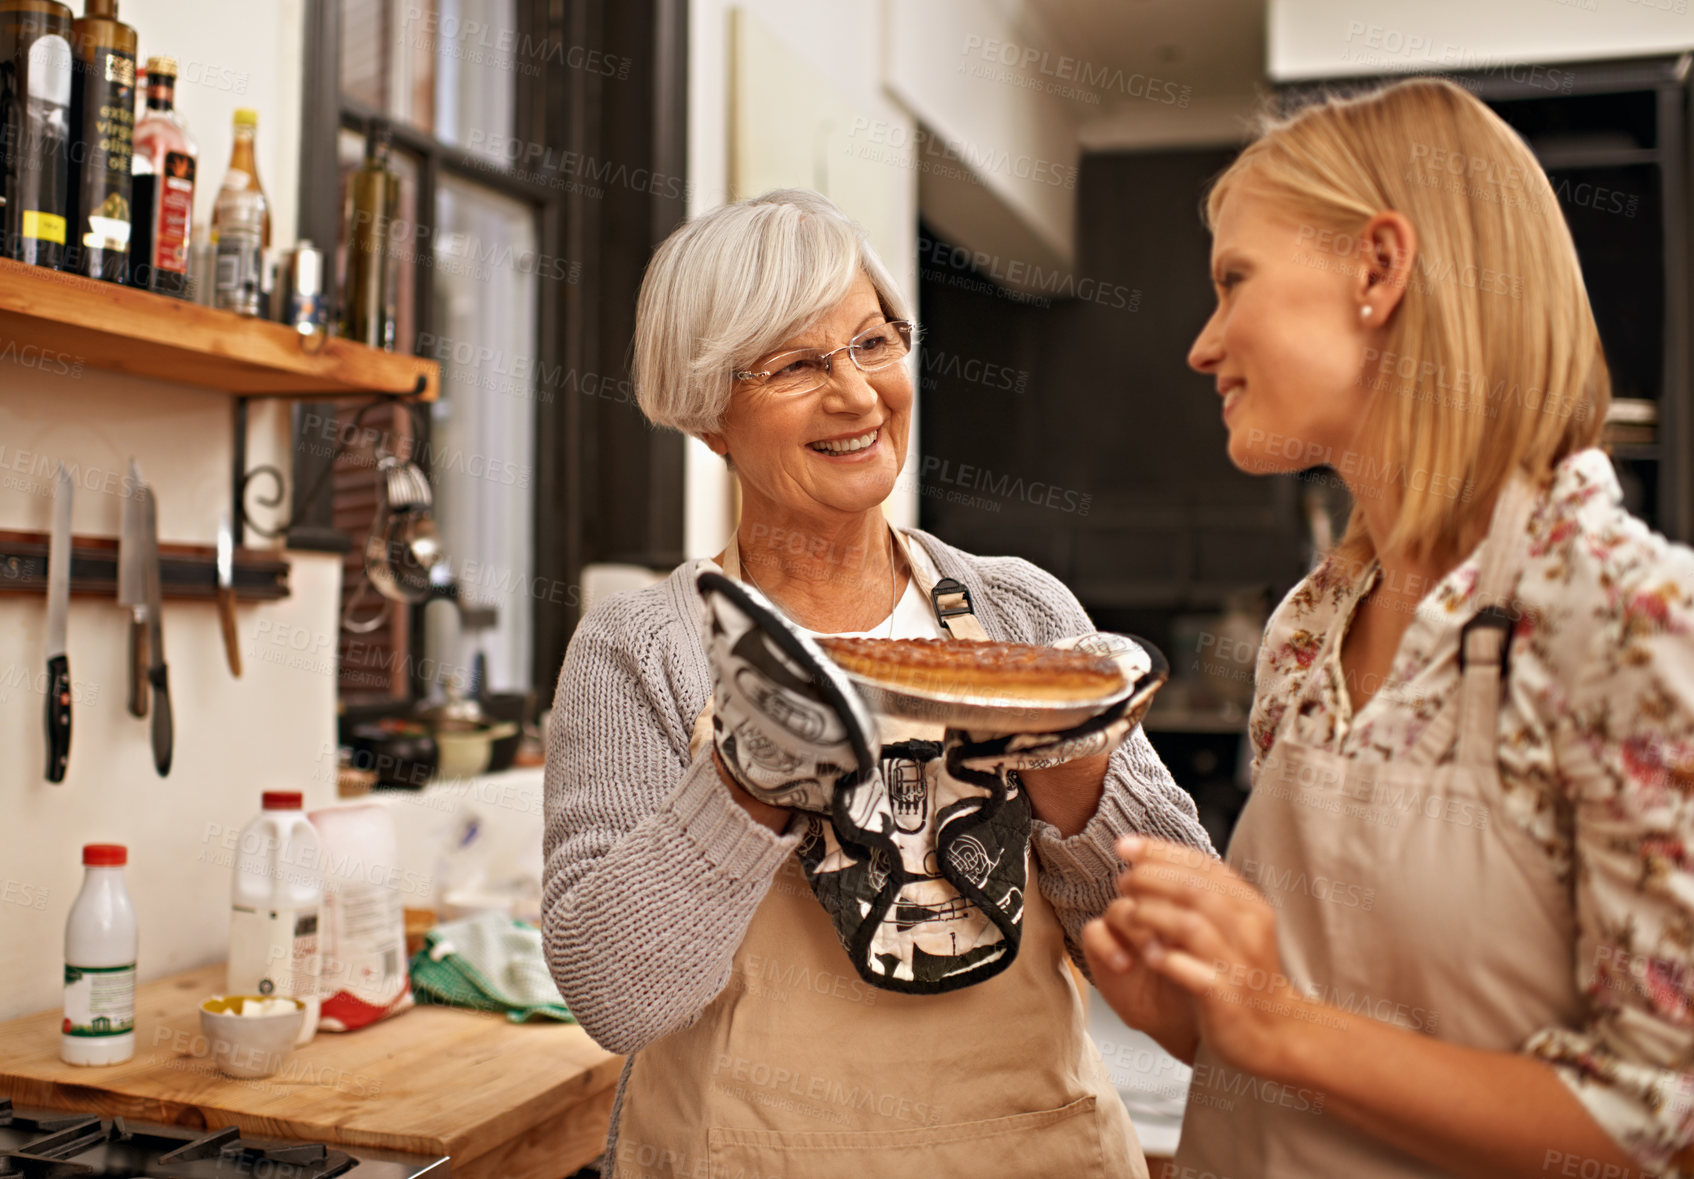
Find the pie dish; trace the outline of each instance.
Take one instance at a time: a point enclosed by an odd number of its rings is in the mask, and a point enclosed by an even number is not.
[[[1126,678],[1115,660],[1088,652],[1009,642],[963,642],[934,639],[825,638],[818,639],[825,652],[848,673],[882,685],[919,693],[1030,701],[1079,702],[1108,697],[1126,685]]]
[[[818,645],[846,674],[870,706],[893,716],[982,731],[1041,732],[1062,730],[1079,724],[1134,693],[1145,693],[1146,699],[1135,704],[1142,709],[1168,674],[1163,658],[1149,647],[1115,636],[1095,635],[1079,640],[1073,648],[1059,648],[1016,643],[954,641],[934,639],[902,640],[818,637]]]

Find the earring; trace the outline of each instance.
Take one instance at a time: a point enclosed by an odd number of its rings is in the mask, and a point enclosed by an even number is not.
[[[1374,309],[1371,305],[1365,304],[1360,306],[1360,318],[1367,320],[1373,315]]]

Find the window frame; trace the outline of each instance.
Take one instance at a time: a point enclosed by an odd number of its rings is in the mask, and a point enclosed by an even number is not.
[[[532,576],[547,586],[580,587],[584,565],[598,561],[630,561],[666,569],[683,559],[684,442],[681,436],[614,419],[632,410],[560,389],[536,400]],[[594,0],[518,0],[519,19],[532,36],[565,46],[592,46],[628,57],[635,63],[634,80],[613,82],[589,69],[546,70],[517,77],[513,134],[557,149],[567,158],[614,159],[656,174],[687,179],[688,0],[623,0],[610,8]],[[547,368],[606,374],[626,371],[636,289],[653,250],[687,215],[686,191],[617,192],[612,200],[589,195],[581,185],[560,185],[561,191],[499,175],[486,160],[449,144],[432,145],[435,167],[417,205],[434,219],[434,186],[444,169],[464,172],[469,181],[524,198],[542,196],[538,248],[544,254],[581,263],[581,280],[573,284],[539,284],[537,358]],[[307,0],[303,49],[302,146],[298,237],[334,243],[340,228],[338,137],[347,119],[368,120],[380,113],[343,99],[339,80],[342,0]],[[296,404],[287,548],[345,554],[351,540],[334,528],[331,498],[304,501],[329,459],[304,436],[303,424],[337,408],[334,402]],[[581,611],[579,593],[562,609],[534,609],[531,680],[544,708]],[[345,718],[391,714],[417,699],[424,684],[413,671],[410,696],[371,701],[340,699]],[[391,121],[397,147],[413,152],[416,130]],[[606,526],[597,500],[624,506],[614,527]],[[422,639],[422,607],[413,607],[407,626],[414,642]],[[415,331],[428,331],[429,300],[422,299]],[[330,274],[328,296],[337,299],[336,275]]]
[[[342,130],[368,137],[379,127],[388,129],[394,150],[412,157],[417,167],[415,202],[419,227],[428,226],[432,241],[437,227],[437,193],[445,176],[521,201],[533,210],[540,252],[556,257],[564,204],[558,191],[350,97],[342,91],[340,73],[343,0],[311,0],[307,5],[303,79],[302,148],[298,237],[319,243],[331,258],[342,230],[339,141]],[[321,422],[343,402],[302,402],[295,407],[290,548],[346,554],[350,539],[333,526],[333,490],[308,503],[302,498],[332,461],[321,448],[301,445],[302,419]],[[547,142],[546,73],[515,72],[513,134],[523,142]],[[411,658],[404,693],[337,691],[344,715],[378,715],[419,700],[431,686],[421,672],[426,660]],[[428,265],[413,266],[413,338],[403,344],[413,350],[417,340],[434,336],[434,269]],[[537,358],[542,366],[558,364],[557,333],[546,332],[545,325],[558,320],[553,284],[537,282]],[[551,35],[548,0],[515,0],[520,34],[533,39]],[[427,604],[396,605],[392,607],[414,653],[425,640],[423,617]],[[429,415],[419,414],[423,432],[415,442],[428,475]],[[332,265],[324,279],[331,307],[339,307],[339,276]],[[539,428],[535,429],[536,461],[543,455]]]

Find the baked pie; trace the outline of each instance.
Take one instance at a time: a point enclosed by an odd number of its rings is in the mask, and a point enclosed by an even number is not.
[[[1114,659],[1080,650],[1007,642],[979,642],[933,639],[890,640],[822,636],[816,641],[845,672],[885,688],[931,696],[1070,703],[1104,700],[1125,687],[1126,675]]]

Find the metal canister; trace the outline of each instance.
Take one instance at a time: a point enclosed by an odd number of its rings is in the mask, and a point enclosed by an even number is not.
[[[300,240],[285,257],[279,270],[272,303],[280,312],[278,319],[293,327],[305,337],[325,332],[328,321],[327,308],[324,296],[324,254],[308,240]]]

